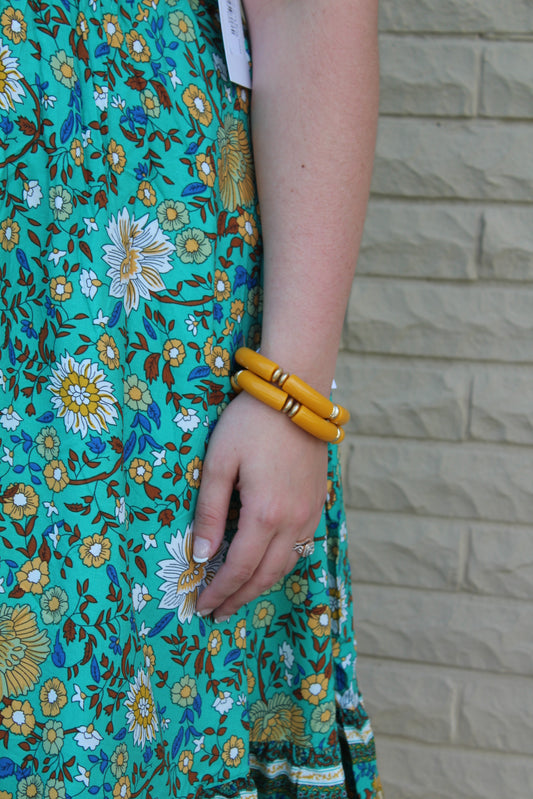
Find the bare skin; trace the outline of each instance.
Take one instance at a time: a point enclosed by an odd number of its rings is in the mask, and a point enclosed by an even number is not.
[[[378,94],[377,0],[243,0],[251,35],[254,72],[252,103],[253,142],[264,239],[264,307],[261,352],[328,396],[332,381],[343,322],[361,236],[369,190],[376,127]],[[247,394],[241,394],[225,409],[212,436],[205,460],[194,526],[196,553],[212,556],[223,538],[230,496],[234,487],[239,489],[242,506],[237,533],[229,549],[226,561],[199,599],[196,612],[223,620],[266,590],[297,564],[294,543],[314,535],[326,497],[327,477],[327,446]]]

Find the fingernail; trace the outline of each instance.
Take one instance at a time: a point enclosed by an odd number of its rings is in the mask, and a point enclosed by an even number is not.
[[[195,615],[200,618],[203,618],[209,615],[214,611],[211,607],[210,609],[206,609],[200,610],[195,611]]]
[[[195,536],[193,546],[193,558],[196,563],[202,563],[206,562],[209,558],[211,543],[209,540],[204,538]]]
[[[215,623],[223,623],[227,621],[231,618],[231,615],[222,615],[224,616],[216,617],[214,618]]]

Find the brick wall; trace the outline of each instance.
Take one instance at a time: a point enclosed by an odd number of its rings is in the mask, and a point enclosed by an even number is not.
[[[376,732],[386,799],[533,799],[533,1],[522,0],[381,0],[382,112],[371,203],[338,366],[339,397],[353,411],[344,456],[360,658],[359,677]]]

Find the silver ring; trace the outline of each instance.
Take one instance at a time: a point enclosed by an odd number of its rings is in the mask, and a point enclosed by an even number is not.
[[[294,543],[293,550],[301,557],[307,557],[313,554],[315,546],[314,540],[310,538]]]

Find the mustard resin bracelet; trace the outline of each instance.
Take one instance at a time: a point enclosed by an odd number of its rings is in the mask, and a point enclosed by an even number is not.
[[[349,412],[341,406],[335,404],[296,376],[286,373],[274,362],[262,355],[249,348],[241,347],[236,351],[235,356],[237,363],[263,379],[282,388],[290,396],[322,418],[333,423],[338,426],[344,425],[350,418]]]
[[[332,422],[319,416],[307,407],[301,404],[283,390],[250,370],[242,369],[232,376],[231,381],[234,390],[238,393],[242,390],[276,410],[284,413],[298,426],[318,439],[330,443],[338,443],[344,439],[344,431]]]

